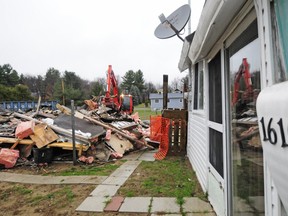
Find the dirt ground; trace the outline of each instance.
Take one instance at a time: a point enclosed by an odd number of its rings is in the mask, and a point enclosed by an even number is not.
[[[138,215],[146,215],[148,214],[130,213],[105,213],[107,212],[100,213],[76,212],[75,210],[89,195],[93,191],[97,185],[49,185],[41,184],[41,185],[0,182],[0,216],[20,215],[42,216],[50,215],[57,216],[86,216],[95,215],[104,216],[125,215],[129,216]],[[73,163],[52,163],[47,166],[21,166],[10,169],[0,170],[0,172],[7,172],[37,175],[44,175],[56,173],[69,169],[78,169],[80,166],[73,166]],[[149,169],[142,169],[138,166],[127,182],[126,187],[133,187],[134,190],[139,191],[139,193],[144,193],[139,184],[141,177],[151,175]],[[149,194],[140,194],[144,196],[149,196]]]
[[[40,184],[42,185],[0,182],[0,216],[23,215],[36,216],[48,216],[81,215],[97,215],[90,213],[76,212],[75,210],[89,195],[93,191],[97,185],[52,185]],[[47,166],[21,166],[3,170],[2,172],[16,173],[36,175],[41,175],[58,173],[64,170],[71,169],[72,167],[77,169],[77,165],[73,166],[73,163],[52,163]],[[109,213],[104,215],[109,216]]]
[[[140,215],[142,214],[130,213],[131,214],[123,213],[96,213],[76,212],[75,210],[89,195],[93,191],[97,185],[52,185],[40,184],[42,185],[0,182],[0,216],[9,216],[14,215],[25,216],[29,215],[30,216],[67,216],[79,216],[106,215],[104,216],[125,215],[129,216],[136,215]],[[77,165],[73,166],[73,163],[52,163],[47,166],[21,166],[8,169],[0,170],[0,172],[18,173],[36,175],[42,175],[54,173],[58,173],[64,170],[71,169],[72,167],[77,169]]]

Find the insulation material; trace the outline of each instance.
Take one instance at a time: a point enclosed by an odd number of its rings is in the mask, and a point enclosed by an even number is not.
[[[29,136],[30,135],[34,133],[34,129],[35,123],[34,121],[25,121],[27,122],[22,122],[16,127],[15,136],[20,139],[22,139]]]
[[[14,167],[15,163],[16,165],[17,160],[19,157],[19,152],[18,150],[3,148],[1,148],[0,151],[0,164],[6,165],[5,166],[5,168],[10,168]]]

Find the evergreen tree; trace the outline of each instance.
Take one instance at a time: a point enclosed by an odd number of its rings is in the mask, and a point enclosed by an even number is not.
[[[140,104],[141,102],[141,97],[140,92],[138,88],[138,87],[133,85],[132,87],[131,85],[130,92],[131,96],[132,94],[133,102],[134,106],[136,106]]]
[[[125,77],[122,77],[123,80],[121,84],[121,88],[124,90],[128,90],[131,89],[132,85],[134,85],[135,79],[135,73],[131,70],[130,70],[126,72],[124,76]]]
[[[57,84],[55,83],[61,79],[59,70],[53,68],[49,68],[47,72],[46,73],[44,82],[45,84],[44,89],[44,99],[47,100],[51,100],[53,99],[54,89],[54,85]]]
[[[106,85],[104,78],[100,79],[102,78],[99,79],[96,81],[92,83],[92,89],[91,94],[94,96],[99,96],[104,95],[105,91]]]
[[[17,71],[13,69],[11,65],[9,64],[5,64],[2,66],[0,66],[0,84],[11,87],[13,87],[18,84],[19,84],[19,77]]]
[[[141,93],[145,90],[145,82],[144,78],[143,73],[141,70],[137,70],[139,71],[135,72],[134,79],[134,85],[136,85]]]

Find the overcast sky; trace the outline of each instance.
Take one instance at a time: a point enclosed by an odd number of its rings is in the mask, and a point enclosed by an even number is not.
[[[188,0],[101,0],[0,0],[1,11],[0,16],[1,29],[0,44],[0,65],[9,63],[19,74],[30,75],[45,75],[48,69],[53,67],[61,72],[67,71],[74,72],[82,78],[92,81],[102,77],[106,77],[105,73],[110,63],[116,75],[123,76],[129,70],[136,71],[140,69],[143,73],[145,81],[150,81],[156,84],[162,84],[164,74],[168,75],[169,83],[176,78],[183,78],[188,72],[179,73],[178,64],[183,43],[177,36],[167,39],[159,39],[154,36],[154,31],[160,22],[158,17],[162,12],[166,17],[184,4],[188,4]],[[203,5],[205,0],[191,0],[191,31],[196,30]],[[182,37],[188,35],[188,24]]]

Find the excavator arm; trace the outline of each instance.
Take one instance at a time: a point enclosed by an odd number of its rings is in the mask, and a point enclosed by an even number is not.
[[[247,61],[247,58],[243,58],[242,60],[242,64],[240,66],[238,71],[235,75],[234,82],[234,89],[232,103],[233,106],[237,103],[239,95],[240,81],[241,77],[243,76],[245,83],[246,89],[244,93],[243,93],[245,98],[249,97],[249,96],[253,95],[253,91],[251,77],[249,69],[249,65]]]
[[[121,104],[120,106],[118,91],[117,81],[116,79],[111,65],[108,66],[107,75],[107,87],[106,91],[105,96],[102,102],[108,107],[112,108],[118,110],[116,111],[120,110]],[[113,95],[111,95],[111,90],[113,91]]]
[[[119,95],[119,92],[116,78],[112,69],[111,65],[108,66],[107,75],[107,87],[106,91],[105,96],[102,101],[102,104],[118,112],[132,114],[134,109],[133,104],[133,100],[131,95],[125,95],[123,94]],[[113,95],[111,95],[111,90],[113,93]]]

